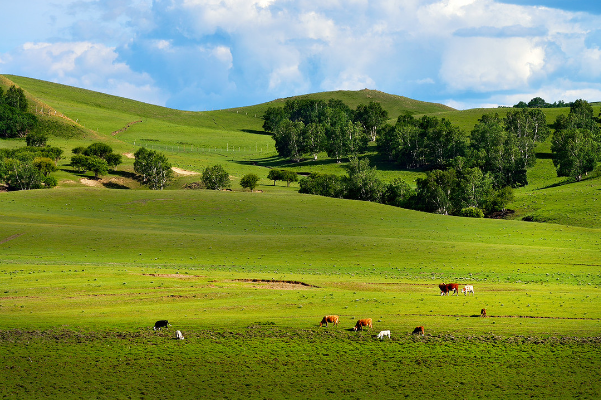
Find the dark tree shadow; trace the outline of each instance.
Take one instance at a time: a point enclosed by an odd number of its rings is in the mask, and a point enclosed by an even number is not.
[[[102,183],[104,187],[111,189],[130,189],[130,188],[124,185],[119,184],[115,182],[105,182],[107,183]]]
[[[263,135],[272,136],[272,133],[266,131],[260,130],[245,129],[241,129],[242,133],[243,132],[254,134]]]

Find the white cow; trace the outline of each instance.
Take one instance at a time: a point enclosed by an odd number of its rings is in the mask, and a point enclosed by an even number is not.
[[[184,337],[182,333],[180,332],[182,331],[177,330],[176,333],[176,337],[174,337],[178,340],[184,340]]]
[[[390,330],[385,330],[380,332],[377,337],[381,340],[382,340],[384,336],[388,336],[386,337],[390,338]]]
[[[462,289],[462,294],[463,292],[466,296],[469,291],[473,296],[474,294],[474,289],[472,285],[467,285]]]

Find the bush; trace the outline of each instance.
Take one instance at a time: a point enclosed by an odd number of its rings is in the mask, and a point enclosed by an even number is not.
[[[469,207],[461,209],[459,215],[464,217],[477,218],[483,218],[484,214],[482,210],[478,208],[474,207]]]
[[[58,182],[57,178],[52,176],[48,176],[43,179],[43,183],[45,188],[51,188],[57,186]]]
[[[252,190],[250,191],[252,192],[256,186],[260,178],[255,174],[250,173],[252,174],[247,174],[243,176],[240,182],[240,185],[244,188]]]

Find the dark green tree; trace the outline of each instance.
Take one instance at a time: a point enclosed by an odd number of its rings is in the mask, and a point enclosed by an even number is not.
[[[281,180],[283,180],[283,171],[278,169],[271,169],[268,174],[267,178],[274,181],[274,186],[276,185],[276,181]]]
[[[26,97],[22,88],[18,88],[14,85],[9,88],[4,96],[4,103],[14,108],[23,113],[27,112],[28,107],[28,103]]]
[[[284,120],[276,129],[276,131],[273,136],[278,154],[282,157],[288,158],[293,161],[296,162],[300,161],[303,151],[302,136],[304,125],[301,121],[293,122],[289,120]]]
[[[325,133],[325,128],[323,124],[315,123],[310,123],[304,127],[301,141],[304,152],[312,154],[314,160],[317,160],[318,153],[325,150],[327,143],[327,139]]]
[[[356,157],[352,157],[348,165],[345,167],[347,171],[347,176],[343,181],[346,188],[346,193],[345,198],[375,202],[381,202],[385,187],[383,183],[378,179],[375,167],[370,167],[368,158],[360,159]]]
[[[241,188],[250,189],[252,193],[253,191],[260,179],[256,174],[251,173],[243,176],[240,181]]]
[[[569,128],[554,132],[551,149],[554,155],[553,162],[559,176],[571,177],[578,181],[581,181],[583,175],[593,170],[596,166],[599,155],[600,147],[599,143],[594,140],[592,134],[589,130],[585,129]]]
[[[378,129],[383,126],[388,118],[388,112],[384,110],[379,102],[372,101],[367,105],[359,104],[355,112],[354,120],[360,123],[366,133],[371,139],[371,141],[375,141],[377,136]]]
[[[27,134],[26,138],[26,142],[27,146],[36,147],[45,147],[48,139],[48,135],[47,134],[43,132],[38,132],[32,131]]]

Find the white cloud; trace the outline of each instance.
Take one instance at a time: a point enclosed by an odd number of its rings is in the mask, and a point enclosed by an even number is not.
[[[449,46],[443,56],[440,75],[442,80],[453,90],[473,90],[478,92],[515,89],[527,85],[529,80],[543,69],[545,53],[543,48],[528,39],[516,38],[497,39],[493,38],[457,38]]]
[[[118,55],[113,48],[100,44],[86,42],[62,43],[27,43],[4,57],[7,70],[18,70],[21,75],[33,77],[126,97],[133,98],[155,104],[164,104],[166,100],[165,95],[158,90],[154,85],[153,79],[146,73],[133,72],[127,64],[117,61]]]
[[[55,31],[45,25],[42,37],[32,41],[29,29],[27,39],[31,43],[0,52],[0,61],[3,71],[87,87],[112,93],[131,93],[128,97],[159,98],[159,104],[165,103],[167,94],[182,108],[197,107],[213,108],[216,100],[227,106],[238,106],[296,94],[325,90],[373,88],[418,99],[456,105],[501,104],[512,95],[530,97],[530,93],[543,93],[554,87],[558,89],[552,96],[567,96],[572,89],[593,96],[596,92],[583,92],[586,86],[595,88],[601,74],[600,38],[590,39],[601,24],[601,17],[583,13],[576,14],[555,9],[504,4],[493,0],[336,0],[321,2],[306,0],[130,0],[104,2],[79,0],[60,4]],[[45,21],[37,14],[32,20]],[[48,14],[48,6],[40,9]]]

